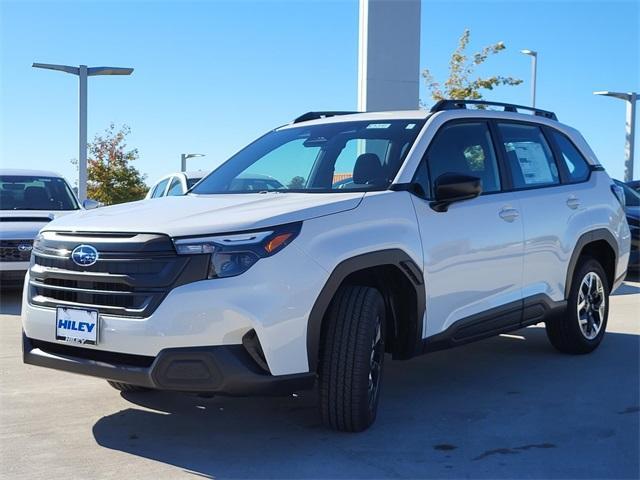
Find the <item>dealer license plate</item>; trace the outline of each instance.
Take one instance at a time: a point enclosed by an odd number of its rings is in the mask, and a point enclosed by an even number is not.
[[[98,340],[98,332],[99,328],[98,323],[99,320],[98,311],[92,310],[58,307],[56,311],[56,340],[59,340],[73,343],[97,345]]]

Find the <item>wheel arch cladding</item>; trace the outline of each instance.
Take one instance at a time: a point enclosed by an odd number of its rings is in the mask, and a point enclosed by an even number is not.
[[[572,253],[568,266],[565,287],[565,299],[568,298],[571,289],[574,273],[578,265],[580,258],[586,255],[590,256],[599,261],[606,272],[609,288],[612,288],[615,278],[615,273],[616,263],[618,256],[618,246],[614,236],[608,229],[599,229],[587,232],[580,236]]]
[[[426,305],[423,273],[407,253],[399,249],[387,249],[359,255],[343,261],[334,268],[314,304],[309,317],[307,331],[307,352],[310,372],[318,369],[323,322],[336,293],[343,284],[355,284],[379,288],[384,297],[388,315],[387,330],[392,329],[393,339],[390,346],[395,358],[410,358],[418,352],[422,337],[422,321]]]

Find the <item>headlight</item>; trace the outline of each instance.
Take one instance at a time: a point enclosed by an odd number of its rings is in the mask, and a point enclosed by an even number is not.
[[[210,255],[208,278],[219,278],[236,276],[245,272],[259,260],[275,254],[284,248],[299,234],[302,223],[298,222],[264,230],[212,236],[196,237],[175,239],[174,244],[178,255]]]

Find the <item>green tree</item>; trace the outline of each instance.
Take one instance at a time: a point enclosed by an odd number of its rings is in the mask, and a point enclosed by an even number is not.
[[[422,70],[422,75],[434,101],[449,99],[461,100],[466,99],[478,100],[483,98],[481,90],[491,90],[500,85],[513,86],[523,83],[521,79],[500,76],[480,77],[474,77],[475,69],[486,61],[492,55],[498,54],[507,48],[502,41],[484,48],[478,53],[468,56],[467,50],[470,40],[470,29],[465,29],[459,40],[458,45],[451,57],[449,64],[449,78],[442,84],[437,81],[429,69]]]
[[[301,176],[294,176],[291,180],[287,186],[287,188],[292,189],[304,189],[305,185],[305,179]]]
[[[139,158],[138,149],[127,150],[126,138],[130,132],[130,128],[125,125],[118,129],[112,124],[100,135],[96,135],[93,141],[89,143],[88,176],[87,194],[89,198],[101,202],[106,205],[110,205],[143,199],[148,188],[144,182],[145,178],[131,163]]]

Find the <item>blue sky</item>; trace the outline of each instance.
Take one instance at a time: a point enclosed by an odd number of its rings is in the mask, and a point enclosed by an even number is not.
[[[41,2],[0,0],[0,162],[3,167],[55,169],[73,180],[76,175],[70,159],[77,157],[77,80],[74,76],[31,68],[31,62],[124,66],[135,67],[132,77],[94,77],[89,79],[89,139],[112,123],[131,126],[129,145],[140,150],[139,169],[148,175],[148,184],[164,173],[178,170],[181,152],[205,152],[208,157],[192,160],[189,167],[206,167],[217,164],[262,133],[306,111],[320,109],[352,110],[356,108],[358,20],[358,0],[330,1],[299,1],[101,2],[97,1]],[[470,2],[422,0],[421,67],[430,67],[438,78],[445,79],[450,54],[465,26],[472,30],[471,51],[501,40],[508,49],[488,62],[478,73],[510,75],[526,80],[519,87],[503,87],[485,94],[486,99],[528,104],[530,60],[518,52],[525,47],[539,51],[538,106],[556,111],[560,120],[581,130],[612,176],[623,176],[624,124],[624,102],[592,95],[593,90],[639,90],[639,1],[480,1]],[[420,97],[430,100],[423,87]]]

